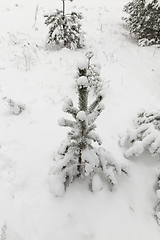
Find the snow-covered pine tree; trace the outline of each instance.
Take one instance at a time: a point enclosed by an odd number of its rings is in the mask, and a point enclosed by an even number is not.
[[[160,111],[158,110],[150,110],[146,111],[143,109],[141,110],[140,110],[137,117],[134,121],[135,127],[134,129],[128,129],[126,134],[124,134],[120,140],[120,146],[124,146],[128,140],[132,143],[132,146],[125,152],[125,156],[128,158],[133,155],[138,156],[142,154],[145,150],[147,150],[151,153],[152,157],[160,154]]]
[[[88,51],[86,54],[86,58],[87,58],[86,62],[79,62],[77,66],[77,69],[76,82],[78,78],[82,76],[86,76],[88,80],[88,87],[93,90],[94,94],[96,95],[102,90],[103,84],[102,79],[100,75],[100,71],[101,67],[100,63],[96,62],[92,62],[91,58],[92,59],[94,55],[95,54],[91,51]]]
[[[138,41],[138,44],[143,46],[147,45],[158,44],[160,43],[160,10],[159,1],[157,0],[148,1],[144,0],[133,0],[125,5],[123,10],[129,15],[128,17],[124,17],[122,18],[125,22],[131,34],[131,35],[136,37]]]
[[[45,24],[50,26],[49,31],[49,33],[47,39],[47,46],[54,47],[55,45],[61,48],[61,47],[65,47],[71,49],[75,49],[84,47],[84,33],[82,30],[81,20],[83,17],[82,18],[82,13],[71,12],[70,14],[66,14],[65,11],[65,1],[67,0],[62,0],[63,6],[63,10],[56,10],[56,12],[51,14],[46,14],[43,16],[47,19],[45,19]]]
[[[93,146],[93,142],[97,142],[100,146],[102,142],[99,136],[95,131],[96,126],[95,121],[104,109],[104,106],[101,102],[104,96],[100,91],[94,102],[88,107],[88,101],[89,85],[88,80],[86,76],[82,76],[77,79],[78,104],[78,108],[74,107],[73,102],[70,98],[66,98],[63,108],[63,111],[69,114],[71,114],[74,120],[68,120],[64,118],[60,118],[58,124],[64,127],[69,127],[72,129],[68,133],[67,139],[63,141],[55,157],[55,164],[52,171],[51,180],[53,176],[53,181],[54,185],[52,191],[57,196],[63,196],[64,192],[69,184],[73,182],[76,177],[80,177],[83,179],[86,177],[90,176],[90,186],[93,192],[101,189],[102,185],[101,179],[97,172],[98,169],[102,171],[103,175],[107,178],[111,186],[116,186],[117,184],[115,173],[120,174],[123,172],[127,173],[128,169],[128,166],[118,164],[109,152],[108,152],[102,147],[97,148]]]

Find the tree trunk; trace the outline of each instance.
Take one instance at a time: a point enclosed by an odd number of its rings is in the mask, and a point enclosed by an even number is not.
[[[79,99],[79,110],[82,111],[87,112],[88,104],[88,88],[83,86],[80,87],[82,88],[78,88],[78,93],[79,97],[78,95]]]
[[[77,170],[78,171],[77,176],[80,177],[81,175],[81,166],[82,160],[81,153],[81,149],[80,151],[78,159]]]
[[[65,0],[62,0],[63,4],[63,36],[64,42],[64,46],[66,46],[65,33],[65,22],[64,24],[65,16]]]

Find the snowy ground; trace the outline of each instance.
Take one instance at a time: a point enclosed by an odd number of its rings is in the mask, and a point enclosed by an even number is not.
[[[160,49],[155,46],[149,47],[138,47],[123,26],[121,19],[123,15],[122,8],[127,0],[102,0],[88,1],[84,0],[71,2],[67,2],[67,11],[75,10],[83,13],[83,28],[86,33],[86,48],[78,51],[72,51],[67,49],[51,52],[45,50],[45,42],[48,30],[44,23],[44,14],[61,7],[61,0],[36,0],[32,1],[18,0],[1,0],[0,7],[0,114],[0,228],[1,240],[67,240],[71,239],[82,240],[88,239],[101,240],[148,240],[152,239],[159,240],[160,236],[160,228],[157,223],[154,214],[154,208],[157,202],[156,192],[157,186],[157,175],[159,171],[159,157],[153,158],[147,153],[137,158],[126,159],[123,154],[125,149],[119,146],[119,136],[125,132],[127,128],[133,126],[133,120],[140,108],[151,109],[160,107],[160,73],[159,69],[160,59]],[[112,193],[109,188],[108,183],[104,182],[104,187],[100,192],[91,193],[88,188],[87,181],[77,180],[68,188],[63,198],[56,198],[50,193],[49,184],[49,174],[53,164],[53,155],[66,135],[67,129],[58,126],[57,122],[60,117],[66,116],[61,109],[65,96],[71,97],[76,104],[77,98],[74,87],[74,77],[77,62],[84,58],[87,49],[92,49],[95,54],[95,58],[102,66],[101,75],[104,80],[104,88],[106,95],[104,102],[106,108],[97,121],[97,131],[101,137],[104,146],[118,161],[130,164],[130,177],[122,176],[118,177],[118,187]],[[4,98],[7,97],[25,104],[27,108],[19,115],[12,115]]]

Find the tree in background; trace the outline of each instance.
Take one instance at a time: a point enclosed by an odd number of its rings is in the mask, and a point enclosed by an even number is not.
[[[53,46],[54,48],[54,45],[61,47],[66,47],[70,49],[75,49],[84,47],[84,33],[82,30],[82,26],[80,20],[83,18],[81,13],[72,12],[69,14],[65,13],[65,1],[67,0],[62,0],[63,6],[63,10],[56,10],[56,12],[52,14],[47,14],[43,17],[47,18],[45,20],[45,24],[50,26],[47,41],[47,45]]]
[[[159,2],[158,0],[154,0],[151,2],[147,3],[146,0],[132,0],[134,1],[128,3],[125,5],[123,10],[129,15],[128,17],[124,17],[122,18],[125,22],[131,34],[131,35],[136,37],[138,41],[138,44],[143,46],[147,45],[158,44],[160,43],[160,9]]]
[[[135,127],[132,129],[127,129],[127,133],[123,135],[120,141],[120,146],[125,146],[126,142],[128,141],[132,144],[126,151],[124,156],[128,158],[134,155],[136,156],[140,156],[145,150],[148,150],[152,156],[155,156],[160,154],[160,111],[155,109],[156,110],[149,110],[147,111],[143,109],[141,110],[140,110],[137,117],[134,121]]]

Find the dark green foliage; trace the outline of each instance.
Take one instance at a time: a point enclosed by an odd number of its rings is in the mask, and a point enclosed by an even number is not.
[[[147,4],[146,0],[133,0],[133,1],[126,4],[123,10],[130,16],[122,18],[125,22],[132,36],[134,36],[137,38],[139,45],[146,45],[159,44],[160,42],[160,7],[158,1],[159,0],[154,0],[150,3]]]
[[[63,118],[59,119],[58,125],[65,127],[70,127],[70,131],[68,133],[67,139],[63,141],[55,157],[55,165],[52,173],[55,177],[60,185],[54,192],[56,196],[63,196],[64,192],[69,184],[73,182],[76,177],[80,177],[83,179],[88,176],[90,176],[90,187],[92,191],[97,191],[101,189],[102,185],[99,174],[100,169],[103,173],[103,177],[106,177],[111,187],[111,188],[116,186],[117,182],[115,177],[115,173],[120,174],[123,172],[127,174],[128,170],[128,166],[122,165],[117,164],[114,158],[104,148],[100,147],[98,148],[94,147],[93,142],[97,142],[100,146],[102,142],[98,134],[95,133],[96,124],[93,124],[103,110],[104,106],[101,102],[104,96],[100,92],[96,99],[89,107],[88,104],[89,84],[86,76],[81,76],[77,81],[78,103],[78,108],[74,107],[71,99],[69,98],[65,99],[65,102],[63,107],[63,111],[69,113],[74,117],[74,121]],[[96,181],[99,182],[97,187]]]
[[[45,24],[50,26],[49,31],[47,42],[47,44],[53,44],[57,45],[61,47],[66,47],[70,49],[82,48],[84,45],[84,39],[83,35],[84,35],[80,21],[82,18],[82,14],[80,13],[73,12],[70,14],[65,14],[64,12],[64,8],[63,6],[63,11],[59,10],[56,10],[56,12],[52,14],[45,15]]]
[[[79,97],[78,95],[79,99],[79,110],[82,111],[87,111],[87,109],[88,105],[87,107],[88,99],[88,91],[87,87],[82,85],[83,86],[78,86],[78,93]]]
[[[63,111],[68,113],[72,115],[75,119],[75,121],[73,121],[62,118],[58,121],[60,126],[69,127],[72,129],[68,134],[68,140],[61,145],[59,153],[64,162],[64,164],[61,170],[64,170],[68,172],[68,166],[72,167],[72,172],[73,176],[80,176],[84,177],[92,172],[97,164],[98,158],[98,154],[94,149],[92,145],[92,141],[96,142],[101,146],[101,140],[98,134],[94,133],[96,126],[94,122],[100,114],[105,107],[99,103],[103,100],[103,95],[99,95],[91,106],[88,106],[88,81],[86,77],[82,76],[77,82],[78,100],[78,109],[74,107],[71,99],[67,98],[63,107]],[[87,159],[91,153],[92,158],[91,166],[85,167],[91,160],[87,160]],[[66,157],[67,159],[70,155],[70,161],[66,163]],[[99,114],[97,114],[96,109],[99,109]],[[88,154],[84,151],[87,150]],[[58,163],[58,171],[59,169],[59,165]],[[85,163],[86,160],[88,163]]]

